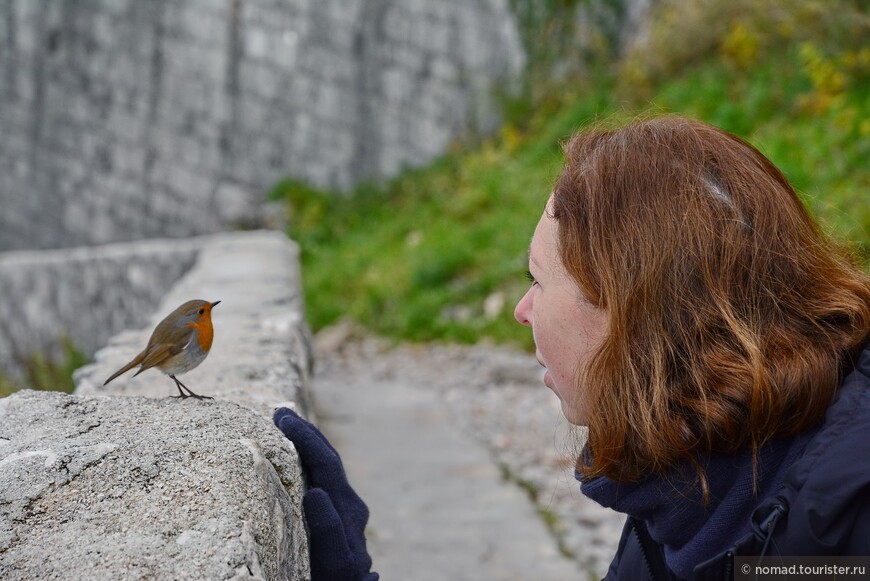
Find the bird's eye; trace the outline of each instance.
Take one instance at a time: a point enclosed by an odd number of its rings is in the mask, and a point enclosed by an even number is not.
[[[203,315],[205,311],[205,310],[206,309],[202,308],[198,311],[200,315]]]

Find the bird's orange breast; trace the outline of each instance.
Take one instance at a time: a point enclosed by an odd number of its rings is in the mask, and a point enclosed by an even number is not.
[[[212,324],[210,318],[204,318],[198,322],[190,323],[188,326],[198,331],[197,336],[197,342],[202,349],[207,352],[209,351],[212,345],[214,333]]]

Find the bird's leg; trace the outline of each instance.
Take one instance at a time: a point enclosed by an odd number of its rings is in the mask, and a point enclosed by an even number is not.
[[[179,396],[172,396],[170,397],[185,399],[188,397],[193,397],[200,400],[205,399],[214,399],[208,396],[203,396],[196,394],[192,391],[173,375],[169,375],[174,381],[179,390],[180,394]],[[182,392],[182,388],[187,391],[186,395],[183,390]]]
[[[190,396],[182,391],[182,385],[180,381],[173,375],[169,375],[174,381],[179,391],[180,395],[178,396],[171,396],[169,397],[185,399]]]

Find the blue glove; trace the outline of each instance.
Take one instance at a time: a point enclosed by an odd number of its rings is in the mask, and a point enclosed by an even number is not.
[[[286,437],[294,443],[307,476],[310,487],[303,497],[303,506],[310,535],[311,581],[378,581],[380,575],[370,571],[372,560],[367,552],[364,532],[369,516],[368,508],[349,484],[339,456],[323,434],[313,425],[288,408],[280,408],[274,413],[273,420]]]

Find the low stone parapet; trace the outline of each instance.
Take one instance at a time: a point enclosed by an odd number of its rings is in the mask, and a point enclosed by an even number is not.
[[[196,261],[167,294],[145,327],[123,331],[96,353],[95,362],[75,372],[75,394],[24,391],[0,400],[0,579],[64,578],[113,579],[166,578],[261,579],[307,579],[308,551],[301,505],[303,484],[294,448],[269,419],[274,409],[284,404],[305,412],[305,388],[312,366],[307,327],[303,316],[297,246],[277,232],[228,233],[199,239]],[[221,302],[213,312],[215,339],[208,359],[182,379],[192,390],[215,400],[173,399],[174,382],[156,369],[133,378],[133,371],[104,386],[105,379],[144,348],[155,324],[180,304],[194,297]]]

